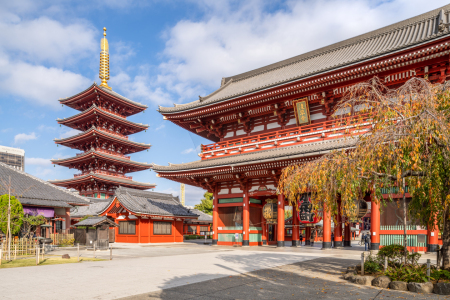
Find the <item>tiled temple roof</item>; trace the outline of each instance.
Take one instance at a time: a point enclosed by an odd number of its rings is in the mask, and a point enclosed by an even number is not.
[[[59,159],[52,159],[50,160],[54,163],[62,163],[66,161],[71,160],[75,158],[83,158],[90,155],[94,153],[100,156],[113,160],[118,160],[124,163],[133,164],[143,166],[150,168],[152,167],[152,164],[134,161],[132,160],[122,158],[118,156],[111,155],[100,152],[98,152],[95,150],[89,150],[89,151],[81,153],[80,155],[72,157]]]
[[[159,111],[164,114],[176,113],[209,105],[293,81],[303,79],[340,68],[395,52],[449,35],[449,31],[440,33],[438,29],[439,21],[442,15],[444,23],[449,23],[450,4],[440,8],[382,28],[297,56],[260,68],[234,76],[223,79],[223,83],[221,87],[209,95],[187,104],[177,104],[173,107],[160,107]]]
[[[106,93],[118,98],[124,101],[137,106],[144,109],[148,108],[148,106],[134,101],[127,98],[109,89],[99,86],[94,82],[93,84],[83,91],[72,96],[65,98],[60,99],[59,102],[62,103],[68,102],[69,100],[74,98],[78,96],[95,87],[100,90],[101,90]]]
[[[155,184],[139,182],[128,179],[118,177],[114,176],[109,176],[100,174],[96,174],[92,172],[91,173],[73,178],[58,180],[49,180],[50,183],[59,184],[76,180],[81,180],[89,178],[91,176],[98,178],[101,182],[101,180],[117,182],[118,184],[122,184],[134,186],[148,186],[148,188],[152,188],[156,185]]]
[[[91,217],[79,222],[73,226],[79,227],[77,226],[96,226],[104,224],[107,224],[111,226],[117,227],[120,225],[118,225],[114,222],[110,220],[105,216],[101,216],[103,217]]]
[[[88,205],[89,203],[87,199],[68,190],[61,188],[27,173],[16,169],[3,163],[0,163],[0,194],[4,194],[8,193],[7,186],[9,183],[9,179],[11,179],[11,186],[13,191],[13,195],[17,195],[22,205],[46,206],[55,207],[72,207],[68,204],[81,205]]]
[[[101,201],[93,203],[87,206],[78,206],[71,208],[70,213],[71,217],[76,218],[81,218],[87,216],[98,216],[100,212],[101,212],[107,207],[108,207],[113,198],[108,198],[110,199],[101,199],[107,201]]]
[[[208,222],[212,223],[213,220],[212,215],[207,214],[197,209],[190,209],[190,213],[191,212],[199,216],[197,220],[194,221],[198,221],[203,222]]]
[[[118,187],[115,192],[115,196],[125,208],[134,213],[138,213],[152,215],[170,216],[197,217],[198,215],[191,212],[180,203],[177,197],[172,196],[171,194],[167,194],[154,192],[137,190],[123,187]]]
[[[179,164],[171,164],[168,166],[162,166],[153,164],[153,169],[158,172],[168,172],[185,171],[210,168],[239,165],[251,164],[288,159],[299,157],[317,155],[323,154],[332,150],[339,149],[345,149],[354,146],[356,142],[357,138],[344,138],[342,139],[335,139],[292,146],[268,150],[263,150],[251,153],[227,156],[218,158],[204,160],[200,160],[192,162]]]

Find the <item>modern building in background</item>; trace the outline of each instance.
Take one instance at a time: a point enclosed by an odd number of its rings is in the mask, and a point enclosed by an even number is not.
[[[4,163],[17,169],[23,171],[25,171],[25,151],[22,149],[3,146],[0,146],[0,162]]]

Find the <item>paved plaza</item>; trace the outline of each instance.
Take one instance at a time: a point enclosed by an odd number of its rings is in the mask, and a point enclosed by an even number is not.
[[[349,265],[357,263],[361,253],[361,247],[354,246],[349,250],[321,250],[319,243],[313,247],[305,246],[298,248],[289,247],[279,248],[270,246],[260,247],[220,247],[204,245],[202,241],[180,244],[158,245],[115,244],[113,248],[113,260],[59,265],[5,269],[0,270],[1,274],[0,287],[2,299],[116,299],[120,298],[133,299],[332,299],[368,299],[409,298],[413,295],[367,287],[362,287],[347,282],[337,276]],[[76,249],[51,252],[59,255],[65,253],[76,256]],[[109,259],[109,251],[96,251],[97,257]],[[90,257],[94,255],[93,251],[81,250],[82,256]],[[439,298],[430,294],[429,298]],[[415,299],[422,299],[418,294]]]

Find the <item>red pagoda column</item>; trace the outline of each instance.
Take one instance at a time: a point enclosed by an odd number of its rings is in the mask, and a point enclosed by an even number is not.
[[[427,227],[427,252],[436,252],[436,251],[438,247],[438,238],[439,230],[437,224],[437,222],[432,223],[431,221],[430,223]]]
[[[277,214],[278,212],[277,229],[277,247],[283,247],[285,246],[284,242],[285,224],[284,208],[285,206],[284,195],[279,193],[278,198],[278,207]]]
[[[295,205],[293,205],[292,214],[292,237],[292,247],[296,247],[299,246],[299,220],[297,214],[297,209]]]
[[[323,238],[322,249],[327,249],[331,248],[331,214],[324,202],[323,213]]]
[[[346,223],[344,229],[344,247],[351,247],[351,227],[350,223]]]
[[[374,195],[372,192],[371,197],[371,246],[371,250],[379,250],[380,242],[380,235],[379,237],[380,231],[380,204],[375,202],[374,199]]]
[[[218,217],[219,219],[218,210],[218,201],[217,197],[218,195],[217,188],[218,190],[217,185],[214,189],[213,198],[213,234],[212,245],[217,245],[218,239]]]
[[[243,201],[243,240],[242,245],[245,246],[249,246],[249,229],[250,207],[248,190],[246,185],[245,187]]]
[[[336,216],[336,220],[334,232],[334,247],[336,248],[341,247],[343,246],[342,237],[342,223],[341,206],[341,202],[339,199],[338,204],[338,211]]]

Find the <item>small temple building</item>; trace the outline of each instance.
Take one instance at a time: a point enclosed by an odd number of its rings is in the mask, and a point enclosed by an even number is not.
[[[186,219],[184,222],[184,226],[183,233],[186,235],[210,235],[212,231],[212,216],[201,211],[197,209],[190,209],[189,211],[199,216],[198,217],[197,219]]]
[[[350,86],[377,77],[390,88],[396,88],[412,77],[424,77],[433,82],[443,82],[449,78],[450,72],[449,56],[450,50],[449,14],[450,4],[440,8],[394,24],[294,57],[234,76],[223,78],[217,90],[190,103],[158,108],[163,118],[190,132],[211,140],[211,144],[201,146],[200,160],[187,163],[163,165],[154,164],[153,169],[163,178],[203,188],[213,193],[213,244],[226,245],[254,245],[275,244],[283,248],[286,234],[284,215],[286,203],[283,194],[276,194],[281,170],[289,165],[309,162],[334,149],[345,149],[353,145],[344,137],[349,134],[361,134],[371,129],[370,120],[363,119],[363,124],[357,124],[358,112],[347,118],[355,118],[354,126],[344,126],[333,118],[334,108]],[[368,214],[363,220],[370,220],[371,246],[374,251],[389,243],[402,232],[397,218],[380,216],[380,205],[372,202],[369,193],[364,199],[368,205]],[[413,248],[434,251],[439,243],[437,227],[422,228],[416,226],[408,233],[417,237],[409,246]],[[298,245],[300,223],[305,229],[305,237],[308,241],[312,224],[321,220],[312,218],[307,209],[299,213],[294,206],[291,234],[292,246]],[[343,231],[341,226],[346,217],[337,215],[334,233],[336,247],[351,245],[351,224],[347,224]],[[331,215],[323,211],[323,248],[331,248]],[[299,207],[307,207],[306,199]]]
[[[70,117],[57,120],[59,124],[81,131],[80,133],[67,138],[55,139],[55,144],[65,146],[82,151],[73,157],[61,159],[53,159],[51,163],[81,171],[72,178],[60,180],[51,180],[50,182],[61,187],[72,188],[79,191],[80,195],[97,198],[107,198],[113,195],[116,187],[121,186],[144,190],[154,188],[155,184],[145,183],[134,181],[127,173],[151,169],[151,164],[139,162],[131,160],[130,154],[150,149],[150,145],[129,140],[129,135],[146,130],[149,126],[145,124],[137,123],[127,120],[127,117],[144,111],[147,106],[128,99],[115,92],[108,86],[109,74],[109,46],[106,37],[106,28],[104,28],[104,36],[101,41],[100,64],[100,73],[101,85],[93,84],[85,90],[73,96],[59,100],[61,104],[72,108],[81,112]]]

